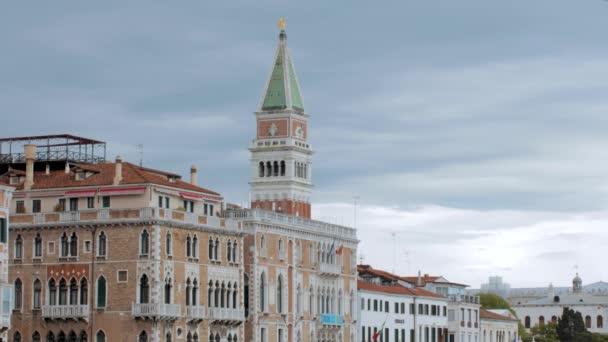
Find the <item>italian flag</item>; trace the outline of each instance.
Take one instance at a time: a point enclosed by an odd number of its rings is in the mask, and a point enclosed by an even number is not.
[[[377,341],[380,337],[380,342],[381,340],[382,334],[384,330],[384,327],[386,323],[386,319],[378,332],[377,330],[372,337],[373,341]]]

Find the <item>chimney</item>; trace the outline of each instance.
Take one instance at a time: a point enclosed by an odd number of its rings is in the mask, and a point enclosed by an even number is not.
[[[45,172],[46,175],[49,175],[50,173],[50,167],[49,163],[46,163]]]
[[[34,183],[34,164],[36,157],[36,145],[30,144],[25,145],[25,149],[26,169],[26,177],[24,185],[24,190],[31,190]]]
[[[418,272],[417,282],[417,286],[420,287],[422,286],[421,273],[420,269]]]
[[[190,170],[190,174],[191,178],[190,183],[193,185],[197,185],[197,167],[194,165],[192,165]]]
[[[65,166],[65,174],[69,174],[70,170],[70,167],[69,162],[66,161]]]
[[[123,178],[122,173],[122,164],[123,160],[121,156],[117,156],[115,162],[115,174],[113,182],[113,185],[119,185]]]

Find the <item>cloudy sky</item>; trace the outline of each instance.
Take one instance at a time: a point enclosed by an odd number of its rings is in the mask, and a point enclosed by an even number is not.
[[[314,147],[314,214],[317,218],[350,225],[354,224],[354,196],[358,196],[357,223],[364,262],[404,274],[417,272],[441,274],[452,280],[477,286],[491,275],[501,275],[514,286],[569,285],[577,264],[585,282],[608,280],[608,273],[603,266],[608,235],[608,83],[608,2],[604,0],[459,0],[359,2],[285,1],[208,2],[191,0],[174,3],[147,1],[106,1],[96,4],[73,1],[3,3],[0,12],[0,137],[68,133],[107,140],[111,157],[119,154],[136,163],[136,144],[143,144],[145,165],[185,174],[192,163],[199,165],[201,184],[222,192],[229,201],[240,203],[248,199],[248,144],[254,135],[254,111],[260,99],[277,43],[277,18],[286,16],[289,43],[299,76],[307,112],[311,115],[310,140]]]

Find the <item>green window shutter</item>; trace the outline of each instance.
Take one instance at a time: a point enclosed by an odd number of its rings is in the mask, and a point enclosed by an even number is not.
[[[97,287],[97,307],[100,308],[105,308],[106,306],[106,290],[107,292],[106,285],[106,281],[104,277],[100,277],[98,280]]]
[[[0,218],[0,242],[5,243],[7,242],[7,228],[6,219],[4,218]]]

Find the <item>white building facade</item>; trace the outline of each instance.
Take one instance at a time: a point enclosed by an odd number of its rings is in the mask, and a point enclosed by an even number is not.
[[[403,280],[417,287],[448,297],[448,337],[446,342],[480,342],[479,331],[479,311],[481,307],[478,296],[470,295],[466,294],[467,285],[452,282],[441,276],[429,276],[428,274],[422,275],[419,273],[417,277],[402,277]]]
[[[583,291],[582,280],[577,273],[573,281],[572,291],[570,293],[562,294],[549,293],[546,297],[524,303],[518,304],[512,306],[526,329],[530,329],[535,326],[544,324],[550,322],[557,322],[558,318],[562,315],[564,307],[568,307],[576,312],[580,312],[585,323],[586,328],[591,332],[595,333],[608,334],[608,329],[606,326],[606,317],[608,317],[608,296],[595,296]]]
[[[9,210],[14,188],[0,185],[0,294],[1,298],[0,327],[0,342],[4,341],[8,341],[8,331],[11,325],[11,309],[13,305],[11,296],[12,292],[12,286],[9,280],[8,263],[9,265]]]
[[[370,268],[359,266],[358,297],[359,295],[358,306],[359,311],[357,325],[359,333],[359,342],[372,342],[374,334],[384,325],[381,337],[377,341],[384,342],[437,342],[446,341],[448,324],[447,315],[448,301],[446,297],[421,289],[410,288],[407,283],[397,280],[397,276]]]
[[[510,342],[519,341],[518,330],[518,323],[517,319],[497,313],[497,311],[481,309],[480,312],[480,330],[481,342]]]

